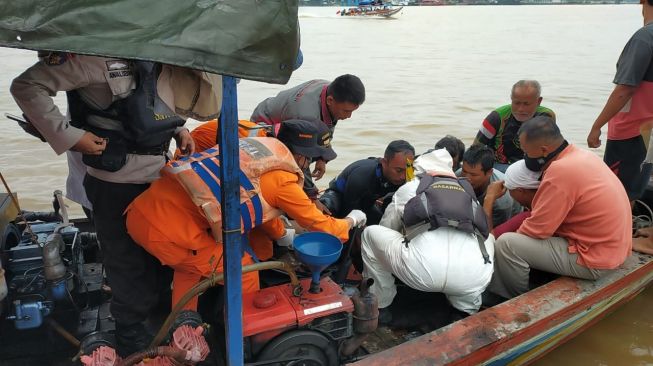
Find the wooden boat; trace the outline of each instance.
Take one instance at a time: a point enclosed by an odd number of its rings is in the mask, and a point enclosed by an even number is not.
[[[336,12],[342,16],[372,17],[378,17],[389,18],[399,13],[403,9],[403,5],[397,8],[389,7],[386,6],[384,7],[358,6],[360,7],[346,9],[341,11]]]
[[[389,365],[516,365],[529,364],[570,339],[642,292],[653,280],[653,256],[634,252],[620,268],[596,281],[591,281],[561,277],[518,297],[442,328],[381,352],[373,354],[353,364],[360,366]]]
[[[559,278],[526,294],[452,324],[361,360],[356,364],[365,365],[421,364],[426,365],[448,364],[457,365],[485,364],[489,365],[522,364],[531,362],[588,327],[619,306],[639,294],[653,279],[653,256],[635,254],[619,269],[597,281],[586,281],[568,278]],[[296,48],[288,47],[285,55],[269,55],[268,67],[260,67],[261,62],[247,64],[243,62],[220,65],[202,64],[203,58],[193,54],[187,49],[183,52],[169,52],[170,45],[159,46],[159,53],[147,55],[149,59],[192,67],[205,67],[210,71],[268,81],[286,82],[290,76],[289,68],[277,66],[291,64],[296,55]],[[226,313],[228,324],[228,350],[226,363],[236,366],[243,363],[243,351],[240,296],[237,292],[227,299],[226,309],[237,309]],[[87,48],[74,48],[53,45],[46,49],[65,49],[83,53],[106,54],[129,58],[128,50],[137,49],[143,56],[143,47],[126,42],[140,39],[125,31],[125,35],[110,51],[108,43],[89,37]],[[43,48],[44,43],[23,45],[33,37],[16,38],[13,22],[5,22],[12,25],[6,32],[5,46]],[[287,34],[291,41],[299,38],[287,29],[298,24],[295,13],[279,31],[280,36]],[[265,29],[252,29],[251,25],[264,24],[253,20],[248,24],[243,23],[243,32],[250,30],[255,33],[268,34],[269,26],[265,24]],[[262,3],[249,1],[246,5],[259,12],[260,18],[271,13],[260,7]],[[239,263],[239,238],[234,245],[225,245],[226,252],[234,248],[235,263]],[[205,58],[210,61],[223,60],[224,56],[214,51]],[[230,155],[238,144],[232,139],[220,145],[231,148]],[[239,289],[239,284],[227,281],[226,288]],[[55,33],[51,42],[61,42],[61,34]],[[232,127],[235,137],[237,125],[234,118],[233,123],[223,125]],[[73,44],[78,45],[78,34],[72,31]],[[277,51],[276,43],[261,48]],[[234,108],[223,108],[223,116],[233,112]],[[31,349],[21,344],[13,348],[17,350]],[[249,42],[250,38],[242,35],[242,42]],[[158,7],[142,7],[149,12]],[[102,36],[103,32],[93,32],[89,34]],[[247,7],[241,13],[252,14]],[[168,5],[185,5],[168,1]],[[235,95],[233,88],[226,95]],[[224,42],[208,42],[206,44],[220,44]],[[76,17],[82,19],[95,19],[91,17]],[[226,19],[234,16],[228,12]],[[237,177],[236,173],[224,175]],[[188,63],[197,59],[198,64]],[[52,24],[52,18],[48,18],[48,24]],[[250,65],[251,70],[241,68]],[[22,19],[43,19],[35,17]],[[224,41],[234,38],[230,35]],[[293,9],[289,1],[288,9]],[[64,16],[72,13],[64,11]],[[211,14],[202,9],[202,13]]]

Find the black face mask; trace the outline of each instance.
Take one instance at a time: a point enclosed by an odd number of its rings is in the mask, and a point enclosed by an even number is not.
[[[526,167],[530,170],[536,172],[541,172],[543,168],[548,162],[554,158],[569,145],[565,139],[562,144],[554,151],[548,155],[544,157],[533,158],[529,157],[524,153],[524,159]]]

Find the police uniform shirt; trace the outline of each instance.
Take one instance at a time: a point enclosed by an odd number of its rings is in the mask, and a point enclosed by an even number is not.
[[[54,103],[52,98],[57,92],[77,90],[84,101],[94,108],[102,110],[107,108],[115,101],[128,96],[136,86],[129,62],[121,59],[52,52],[12,81],[10,90],[17,103],[31,122],[46,139],[56,153],[60,154],[72,148],[83,136],[84,130],[72,126]],[[159,177],[159,171],[165,163],[165,157],[161,155],[140,155],[128,154],[125,166],[114,173],[88,167],[88,174],[105,181],[116,183],[131,183],[136,184],[149,183]],[[98,119],[93,123],[108,129],[122,129],[119,123],[96,116],[91,116]]]

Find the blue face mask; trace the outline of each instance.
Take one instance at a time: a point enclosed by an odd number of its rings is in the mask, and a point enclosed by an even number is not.
[[[548,155],[544,157],[532,158],[524,154],[524,161],[527,168],[532,171],[537,172],[541,172],[546,164],[555,157],[569,145],[565,139],[564,141],[556,150],[552,152]]]

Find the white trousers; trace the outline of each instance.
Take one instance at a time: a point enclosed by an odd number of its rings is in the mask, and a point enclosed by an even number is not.
[[[362,235],[362,257],[364,264],[363,276],[375,280],[371,290],[378,298],[380,309],[390,305],[396,295],[395,276],[407,285],[419,291],[432,292],[443,292],[454,307],[470,314],[478,311],[481,304],[481,294],[487,286],[492,276],[493,265],[484,263],[477,239],[473,235],[450,228],[441,228],[420,234],[406,245],[402,234],[394,230],[382,226],[374,225],[366,228]],[[484,244],[492,260],[494,255],[494,237],[490,237]]]

